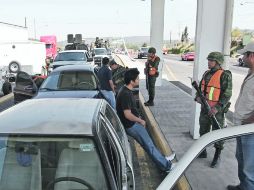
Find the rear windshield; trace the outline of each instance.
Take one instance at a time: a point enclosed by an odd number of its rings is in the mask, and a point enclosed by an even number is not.
[[[54,72],[49,75],[42,85],[40,89],[40,91],[47,90],[96,90],[97,88],[97,81],[95,76],[93,72],[83,71],[64,71],[62,72]]]
[[[148,52],[148,48],[141,48],[141,51],[146,52]]]
[[[45,137],[25,137],[19,136],[17,137],[0,137],[0,189],[6,190],[11,189],[27,190],[31,189],[36,190],[40,189],[45,190],[53,189],[57,190],[64,189],[92,189],[83,184],[89,184],[94,189],[103,190],[108,188],[104,171],[94,140],[86,137],[78,138]]]
[[[63,53],[59,53],[56,57],[54,61],[87,61],[87,58],[84,52],[61,52]]]
[[[96,55],[107,55],[107,50],[105,49],[96,49],[94,50],[95,54]]]

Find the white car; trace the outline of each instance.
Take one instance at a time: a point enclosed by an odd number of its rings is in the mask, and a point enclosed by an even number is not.
[[[92,64],[93,58],[91,57],[90,56],[87,50],[66,50],[58,53],[52,64],[50,64],[50,68],[53,69],[54,69],[60,66],[67,65],[73,65],[88,64]]]
[[[105,48],[94,48],[93,53],[92,53],[94,57],[94,64],[98,64],[96,65],[101,66],[102,64],[102,60],[104,57],[108,57],[111,61],[112,58],[112,55],[110,51],[109,51]]]
[[[254,134],[254,123],[252,124],[244,125],[240,126],[230,127],[210,132],[202,136],[196,141],[193,144],[184,155],[178,162],[176,165],[157,188],[157,190],[160,190],[173,189],[174,185],[178,181],[185,171],[195,158],[197,158],[200,153],[207,147],[212,144],[213,144],[218,141],[223,140],[234,138],[240,136]]]

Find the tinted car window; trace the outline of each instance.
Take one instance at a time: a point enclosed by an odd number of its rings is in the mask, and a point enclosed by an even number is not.
[[[92,72],[82,71],[63,71],[65,72],[60,72],[52,73],[45,81],[42,85],[40,89],[41,90],[47,89],[56,90],[96,90],[97,88],[96,78]]]
[[[82,52],[62,52],[64,53],[59,53],[56,57],[54,61],[87,61],[87,59],[86,55]]]

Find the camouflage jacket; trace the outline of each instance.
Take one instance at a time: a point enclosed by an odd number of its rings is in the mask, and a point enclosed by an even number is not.
[[[225,108],[229,102],[230,99],[232,95],[232,75],[230,71],[225,69],[221,76],[220,81],[221,87],[221,91],[218,104],[215,107],[219,112],[224,111]],[[209,82],[212,76],[220,67],[218,67],[210,70],[206,71],[201,80],[199,85],[200,91],[201,89],[201,84],[203,79],[204,79],[206,84]]]
[[[112,79],[115,86],[116,84],[116,90],[118,90],[125,84],[124,81],[124,76],[126,69],[126,68],[119,65],[117,69],[116,67],[116,69],[112,71]]]
[[[146,67],[146,71],[145,71],[147,76],[147,74],[149,73],[147,73],[149,68],[152,67],[156,68],[157,72],[158,71],[159,61],[160,63],[160,59],[157,55],[154,60],[148,59],[147,58]],[[150,75],[149,77],[151,77]]]

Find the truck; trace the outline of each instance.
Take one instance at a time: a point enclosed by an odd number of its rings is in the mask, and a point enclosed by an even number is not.
[[[0,42],[0,91],[5,95],[10,93],[12,89],[11,84],[15,78],[16,74],[20,71],[24,71],[31,75],[39,75],[43,74],[43,69],[45,66],[45,60],[46,56],[45,44],[39,41],[35,41],[27,40],[28,41],[10,42]]]
[[[52,60],[56,57],[57,53],[57,40],[56,36],[52,35],[48,35],[46,36],[40,36],[40,42],[44,42],[45,43],[46,51],[46,58],[50,58],[48,59]]]

